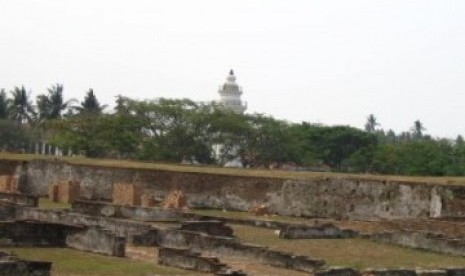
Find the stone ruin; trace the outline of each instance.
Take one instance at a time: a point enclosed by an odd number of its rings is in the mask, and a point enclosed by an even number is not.
[[[203,256],[197,252],[193,252],[189,249],[185,249],[169,248],[165,247],[159,249],[159,258],[158,263],[162,265],[175,266],[184,269],[197,271],[207,273],[213,273],[216,275],[233,275],[238,276],[247,275],[241,271],[236,271],[227,266],[225,263],[221,263],[219,259],[215,257]]]
[[[338,275],[348,276],[355,275],[428,275],[423,272],[412,270],[379,270],[359,271],[347,268],[342,269],[327,267],[324,261],[310,258],[306,256],[299,256],[251,244],[246,244],[235,238],[232,229],[225,223],[234,223],[276,229],[280,230],[280,237],[290,239],[315,238],[351,238],[360,234],[354,230],[341,228],[334,224],[322,223],[315,225],[305,225],[255,219],[231,219],[202,216],[176,209],[167,209],[160,207],[150,207],[119,205],[103,202],[75,200],[70,210],[43,209],[14,204],[0,206],[0,211],[7,207],[15,209],[8,220],[0,222],[0,246],[28,246],[65,247],[112,256],[126,257],[127,245],[150,247],[158,251],[158,263],[165,265],[175,266],[180,268],[212,273],[216,275],[246,275],[246,272],[231,268],[221,258],[225,257],[240,256],[264,264],[323,276]],[[180,223],[168,228],[158,228],[151,223],[158,221],[171,221]],[[457,273],[464,270],[450,268],[441,270],[448,275],[463,275]],[[390,242],[396,239],[374,234],[369,237]],[[31,274],[5,274],[9,275],[33,275]],[[442,238],[437,236],[427,236],[425,237]]]
[[[14,193],[18,193],[18,182],[16,178],[12,175],[0,175],[0,192]]]
[[[157,205],[157,202],[153,195],[145,193],[141,195],[141,206],[144,207],[153,207]]]
[[[71,203],[78,199],[80,195],[80,185],[78,182],[70,181],[58,181],[49,185],[48,197],[52,202],[67,203]]]
[[[272,214],[272,213],[266,205],[262,204],[261,205],[257,205],[252,207],[249,211],[249,213],[255,216],[267,216]]]
[[[132,206],[136,205],[140,205],[141,201],[142,192],[140,188],[137,185],[128,183],[114,183],[113,188],[113,194],[112,196],[113,204],[122,205],[128,205]]]
[[[163,203],[163,207],[167,209],[188,209],[187,202],[187,198],[183,191],[179,190],[175,190],[168,194]]]
[[[12,254],[0,251],[0,275],[11,276],[49,276],[52,265],[52,262],[32,261],[23,260]]]
[[[443,268],[428,271],[396,269],[389,270],[377,269],[359,271],[354,269],[328,267],[324,261],[305,256],[296,255],[262,246],[244,243],[235,237],[229,223],[274,229],[282,239],[349,238],[357,237],[432,251],[465,256],[465,233],[449,231],[447,227],[463,229],[465,221],[460,189],[456,187],[454,197],[440,199],[442,206],[441,212],[434,212],[434,219],[429,218],[422,222],[419,218],[402,217],[402,212],[394,213],[405,219],[396,225],[390,221],[366,222],[376,226],[368,234],[355,224],[347,225],[337,220],[327,223],[323,220],[307,219],[315,223],[303,224],[287,223],[269,218],[230,218],[210,216],[201,216],[186,210],[188,195],[190,206],[217,206],[218,199],[209,194],[210,199],[191,192],[187,195],[184,191],[191,191],[184,187],[177,189],[171,187],[158,191],[157,195],[167,195],[163,202],[146,190],[147,186],[123,182],[128,178],[121,178],[121,182],[113,183],[111,189],[103,189],[112,197],[95,200],[89,189],[92,184],[86,183],[81,190],[79,182],[55,182],[49,185],[50,198],[57,201],[73,203],[70,210],[37,209],[37,197],[19,193],[17,178],[4,174],[0,178],[0,246],[5,247],[32,246],[65,247],[112,256],[127,257],[128,245],[146,247],[158,252],[158,263],[221,275],[245,275],[246,272],[228,267],[228,258],[239,257],[266,265],[322,276],[341,275],[374,275],[387,276],[442,275],[446,276],[465,275],[465,268]],[[49,275],[51,264],[44,262],[38,265],[9,256],[4,258],[0,256],[0,271],[5,268],[17,270],[5,275],[32,275],[22,271],[37,271],[38,275]],[[255,204],[250,213],[257,216],[271,215],[270,209],[280,214],[279,206],[266,200],[254,200],[255,193],[248,202],[240,202],[239,197],[231,196],[228,202],[243,211]],[[338,219],[340,212],[331,206],[326,209],[315,209],[314,217],[326,216],[327,212],[333,212]],[[342,205],[349,212],[360,211],[360,205],[354,207],[352,201],[348,200]],[[332,202],[324,200],[313,203],[325,206]],[[159,227],[158,222],[170,222],[169,226]],[[324,184],[307,185],[314,190]],[[338,193],[336,189],[323,192],[329,194]],[[362,196],[371,205],[372,197]],[[375,212],[387,212],[385,208],[377,208]],[[340,187],[349,185],[341,180]],[[299,187],[299,183],[287,183]],[[430,193],[422,193],[427,199]],[[297,196],[305,194],[299,190]],[[420,188],[413,186],[409,191]],[[82,193],[87,200],[80,198]],[[399,205],[398,201],[391,201]],[[379,229],[390,230],[385,232]]]

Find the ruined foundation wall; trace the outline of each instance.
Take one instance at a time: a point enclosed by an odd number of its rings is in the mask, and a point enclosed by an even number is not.
[[[220,175],[201,173],[174,172],[157,170],[110,168],[79,165],[71,165],[61,161],[34,160],[21,165],[23,169],[14,171],[26,173],[27,181],[19,188],[24,192],[34,194],[47,195],[47,184],[56,181],[75,181],[81,184],[80,196],[85,199],[111,201],[114,183],[133,183],[150,192],[156,197],[163,198],[172,190],[181,190],[187,195],[189,206],[199,208],[216,208],[245,211],[259,204],[266,204],[270,210],[283,215],[362,219],[369,219],[403,217],[419,217],[460,216],[465,215],[465,200],[461,195],[465,194],[465,187],[390,181],[373,180],[339,177],[318,178],[310,180],[300,180]]]
[[[24,246],[28,247],[33,246],[43,246],[64,247],[66,235],[71,227],[69,226],[44,222],[34,222],[22,221],[6,222],[0,222],[0,246]]]
[[[442,253],[446,253],[461,256],[465,256],[465,239],[453,239],[445,237],[439,234],[427,232],[419,231],[411,231],[403,230],[405,231],[389,232],[381,233],[370,236],[372,240],[387,243],[405,246],[413,248],[422,249]]]
[[[125,237],[118,236],[108,230],[95,226],[90,226],[85,229],[78,229],[68,232],[66,239],[66,245],[71,248],[77,249],[83,251],[87,251],[112,256],[125,257],[125,244],[126,240]]]
[[[150,224],[139,222],[102,217],[98,217],[90,216],[78,213],[74,213],[66,211],[41,209],[24,207],[17,211],[17,218],[24,220],[31,220],[52,223],[61,223],[73,225],[96,226],[109,230],[116,234],[118,236],[128,236],[145,232],[151,229]]]
[[[153,233],[145,233],[141,239],[134,237],[134,244],[143,244],[146,242],[154,242],[154,245],[172,248],[188,248],[194,252],[206,252],[209,254],[238,257],[252,259],[264,264],[285,268],[307,272],[312,272],[316,269],[324,265],[325,261],[310,258],[306,256],[292,255],[291,253],[269,249],[269,248],[251,244],[242,243],[237,239],[228,237],[212,236],[196,232],[179,230],[160,230]],[[150,235],[156,236],[153,238],[149,238]]]
[[[141,221],[178,221],[188,216],[177,210],[172,209],[152,208],[147,208],[136,206],[130,206],[116,205],[103,202],[89,201],[79,200],[72,203],[72,209],[74,212],[81,213],[93,216],[100,216],[129,219]]]
[[[52,262],[35,261],[31,261],[20,259],[16,256],[9,253],[1,252],[0,250],[0,275],[5,276],[47,276],[51,275],[50,270],[51,272]]]

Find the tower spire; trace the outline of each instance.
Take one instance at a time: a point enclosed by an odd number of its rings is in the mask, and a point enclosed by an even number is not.
[[[242,114],[247,108],[246,103],[241,100],[242,90],[236,82],[236,77],[233,70],[231,69],[228,75],[224,84],[220,86],[219,90],[220,98],[220,104],[226,109],[231,111],[235,113]]]

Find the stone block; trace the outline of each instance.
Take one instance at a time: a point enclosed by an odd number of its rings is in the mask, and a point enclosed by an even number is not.
[[[18,187],[17,182],[13,175],[0,175],[0,191],[5,192],[16,192],[18,191]]]
[[[53,183],[48,186],[48,197],[50,201],[54,202],[58,202],[58,185],[55,183]]]
[[[314,274],[316,276],[359,276],[360,274],[360,272],[351,268],[339,267],[329,267],[328,269],[316,271]]]
[[[49,186],[48,195],[49,193],[49,199],[54,202],[69,203],[71,203],[78,199],[80,195],[80,184],[76,182],[70,181],[57,181],[59,182],[51,183]]]
[[[141,197],[141,206],[144,207],[154,207],[156,205],[156,201],[152,195],[148,194],[143,194]]]
[[[71,181],[63,181],[65,182],[60,182],[58,186],[58,201],[60,202],[67,203],[71,203],[77,199],[79,198],[80,188],[80,187],[79,183]]]
[[[193,231],[205,233],[209,235],[219,236],[223,236],[232,237],[233,235],[233,230],[230,226],[226,225],[224,221],[187,221],[182,223],[180,229],[182,230],[189,231]]]
[[[447,276],[465,276],[465,268],[446,268]]]
[[[192,252],[187,249],[164,248],[160,248],[159,251],[158,262],[162,265],[172,266],[184,269],[192,270],[207,273],[215,273],[221,271],[226,265],[220,262],[217,258],[213,257],[204,257],[197,253]]]
[[[416,276],[416,274],[415,270],[401,269],[379,269],[373,270],[369,269],[362,272],[362,276]]]
[[[87,251],[111,256],[124,257],[125,255],[125,250],[126,238],[122,236],[118,236],[110,231],[97,226],[90,226],[84,229],[79,229],[73,230],[69,232],[66,238],[66,245],[71,248],[77,249],[83,251]]]
[[[187,198],[183,191],[179,190],[174,190],[167,196],[163,203],[163,207],[169,209],[187,209]]]
[[[133,206],[136,205],[140,205],[141,195],[142,193],[141,188],[134,184],[124,183],[114,183],[113,188],[113,203],[119,205],[129,205]]]
[[[419,276],[447,276],[447,271],[445,270],[416,270],[416,275]]]
[[[312,226],[306,225],[292,225],[290,224],[282,228],[279,234],[279,238],[290,239],[314,239],[325,238],[323,239],[351,238],[355,237],[359,234],[357,232],[349,229],[341,229],[332,224],[329,223]]]
[[[51,275],[50,272],[52,266],[52,262],[34,261],[29,261],[20,259],[16,256],[5,252],[0,252],[0,275],[5,276],[19,276],[26,275],[43,276],[47,276]]]

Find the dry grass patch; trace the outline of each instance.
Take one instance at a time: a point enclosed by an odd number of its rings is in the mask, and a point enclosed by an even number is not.
[[[39,203],[38,207],[40,208],[51,209],[67,209],[71,208],[71,204],[70,203],[54,202],[48,198],[39,198]]]
[[[436,268],[456,266],[465,267],[465,258],[442,254],[439,254],[392,245],[378,243],[363,239],[318,239],[296,240],[279,239],[272,230],[248,226],[236,225],[232,225],[235,235],[243,241],[270,247],[276,249],[325,260],[329,265],[338,266],[347,266],[359,269],[372,268]]]

